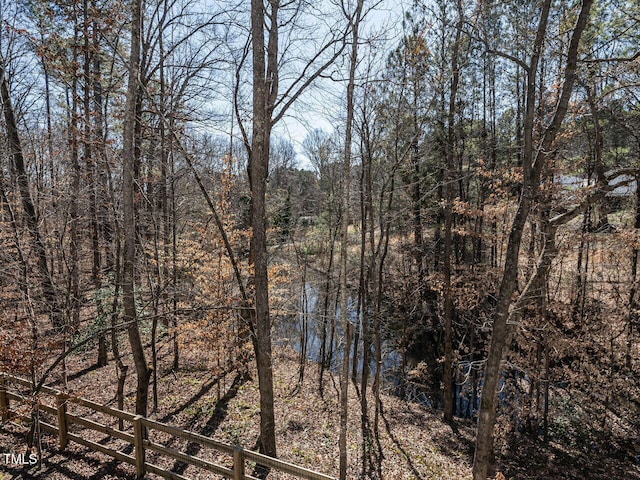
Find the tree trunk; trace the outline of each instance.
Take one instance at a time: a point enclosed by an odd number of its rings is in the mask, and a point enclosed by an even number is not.
[[[342,210],[340,261],[341,278],[340,295],[340,311],[344,340],[342,372],[340,380],[340,398],[339,473],[341,480],[346,479],[347,471],[347,438],[349,363],[352,327],[349,321],[347,300],[349,295],[347,277],[348,272],[347,265],[348,237],[350,198],[350,187],[353,121],[354,113],[354,101],[355,75],[357,64],[358,42],[358,33],[364,0],[358,0],[353,20],[351,20],[352,36],[349,77],[347,88],[347,112],[345,139],[343,173]]]
[[[133,0],[132,7],[131,46],[128,85],[124,121],[123,144],[123,228],[124,232],[123,275],[122,288],[123,296],[124,320],[127,330],[137,375],[136,404],[136,413],[143,416],[147,415],[148,393],[151,371],[148,367],[140,334],[137,318],[134,292],[135,288],[136,227],[134,200],[135,187],[134,182],[136,140],[135,132],[136,128],[136,114],[138,102],[138,85],[141,26],[141,0]]]
[[[329,251],[329,257],[327,269],[325,273],[325,277],[323,297],[323,305],[321,319],[321,339],[319,365],[319,395],[323,399],[324,391],[324,370],[330,367],[330,358],[328,361],[327,327],[329,308],[332,286],[333,267],[335,248],[335,236],[333,233],[333,226],[329,225],[330,244]]]
[[[9,92],[8,81],[6,77],[4,58],[0,58],[0,95],[7,132],[7,143],[16,173],[18,187],[22,205],[26,218],[26,225],[32,240],[37,259],[37,263],[43,294],[43,303],[49,308],[49,315],[53,326],[59,328],[63,323],[60,305],[55,292],[47,261],[47,254],[39,228],[39,219],[32,198],[29,185],[29,179],[26,168],[15,115]]]
[[[454,407],[453,396],[453,331],[453,305],[451,275],[451,263],[453,212],[454,162],[456,141],[455,134],[455,121],[457,94],[459,82],[459,55],[461,36],[464,18],[462,6],[459,0],[457,4],[458,18],[455,40],[452,55],[452,76],[448,116],[446,154],[445,184],[444,239],[444,259],[443,263],[444,283],[444,351],[443,380],[443,414],[445,422],[453,424]]]
[[[534,158],[533,131],[534,124],[536,81],[539,61],[546,33],[548,19],[552,1],[546,0],[543,5],[527,75],[527,93],[524,122],[523,183],[519,205],[510,230],[505,258],[504,270],[496,301],[496,307],[493,317],[493,331],[486,366],[478,425],[473,470],[473,480],[486,480],[490,466],[493,447],[493,433],[498,403],[498,387],[501,376],[501,365],[507,351],[510,328],[507,323],[512,302],[512,296],[518,283],[518,266],[520,247],[525,224],[531,208],[545,162],[564,119],[575,80],[579,41],[588,21],[592,0],[583,0],[580,12],[570,42],[562,87],[555,113],[551,122],[542,134],[541,141]]]
[[[627,322],[627,341],[625,357],[625,364],[627,369],[631,372],[633,368],[633,355],[632,355],[634,332],[634,326],[637,325],[638,319],[637,309],[638,307],[637,288],[638,276],[638,267],[639,249],[634,245],[631,254],[631,285],[629,291],[629,302]],[[636,188],[634,220],[634,227],[637,232],[640,227],[640,189]],[[636,185],[640,185],[639,183],[640,177],[636,176]]]
[[[601,187],[607,185],[603,160],[603,155],[604,141],[597,102],[593,91],[590,86],[585,84],[584,86],[593,124],[593,172],[595,173],[597,185]],[[592,209],[594,216],[591,227],[596,232],[606,228],[609,225],[607,213],[603,202],[600,201],[593,204]]]
[[[362,219],[360,293],[362,300],[361,315],[363,352],[362,359],[362,372],[360,386],[361,423],[362,439],[362,477],[372,477],[374,473],[372,435],[369,418],[368,394],[372,340],[371,335],[371,299],[376,287],[376,279],[375,221],[373,207],[373,186],[372,177],[373,149],[372,140],[367,117],[368,112],[366,108],[368,103],[366,90],[362,113],[362,151],[361,211]],[[369,247],[368,262],[367,261],[367,242]]]
[[[305,368],[307,360],[308,334],[309,302],[308,303],[307,284],[307,261],[305,257],[303,260],[304,261],[301,285],[302,283],[301,302],[301,320],[300,343],[300,356],[298,382],[298,385],[300,389],[304,381]]]
[[[277,55],[278,39],[277,25],[278,1],[270,2],[270,29],[267,49],[268,65],[265,65],[264,34],[265,11],[262,0],[252,0],[251,21],[253,60],[253,118],[251,148],[248,169],[251,197],[251,252],[254,271],[254,328],[255,334],[254,345],[257,366],[260,398],[260,451],[275,458],[276,452],[271,334],[271,322],[269,309],[265,204],[266,182],[268,173],[273,95],[277,90]]]
[[[111,344],[116,366],[117,382],[117,388],[116,395],[117,407],[120,411],[124,409],[124,387],[129,366],[125,365],[120,354],[118,335],[120,328],[117,327],[117,321],[119,305],[119,299],[121,283],[121,268],[120,261],[121,245],[119,231],[118,227],[118,233],[116,243],[115,266],[114,294],[112,303],[111,316]],[[119,430],[124,430],[124,423],[123,419],[119,419],[118,426]]]

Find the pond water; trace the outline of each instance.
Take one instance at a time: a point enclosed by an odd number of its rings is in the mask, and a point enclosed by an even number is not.
[[[335,297],[330,301],[326,320],[323,325],[324,299],[320,288],[313,284],[307,283],[298,303],[298,314],[282,316],[274,320],[275,339],[278,344],[291,346],[299,354],[302,350],[303,332],[306,332],[306,359],[318,363],[322,356],[323,326],[326,330],[326,350],[332,352],[328,368],[336,373],[341,368],[344,351],[342,342],[343,336],[339,306],[334,308]],[[382,343],[382,362],[381,373],[383,387],[386,391],[398,395],[402,394],[408,399],[429,406],[441,407],[440,398],[435,402],[425,391],[407,381],[407,372],[402,369],[403,361],[402,354],[397,350],[391,340],[385,339]],[[464,368],[461,368],[455,387],[455,416],[466,418],[473,416],[479,407],[479,400],[474,393],[468,377],[466,383]],[[362,374],[363,358],[363,345],[361,327],[358,323],[357,300],[351,296],[347,303],[349,320],[352,326],[359,329],[359,337],[357,365],[358,375]],[[375,373],[376,364],[372,345],[369,357],[369,367],[372,378]],[[331,329],[334,328],[333,341],[330,347]],[[353,345],[350,353],[353,355]]]
[[[306,341],[307,345],[306,356],[308,360],[320,363],[322,354],[323,326],[326,330],[326,350],[332,353],[329,363],[329,369],[335,372],[341,367],[344,354],[343,337],[343,330],[340,318],[341,314],[339,305],[334,309],[333,301],[329,306],[327,318],[323,325],[323,314],[324,306],[320,299],[320,290],[314,285],[309,283],[305,285],[306,299],[299,302],[300,306],[296,315],[288,315],[275,320],[274,325],[277,342],[291,346],[294,350],[300,353],[302,349],[302,333],[306,327]],[[394,381],[401,369],[402,357],[387,341],[383,341],[382,348],[382,365],[381,374],[386,381]],[[358,323],[357,300],[351,297],[347,299],[348,318],[352,326],[360,330],[360,340],[358,346],[358,359],[357,364],[358,374],[362,374],[363,360],[363,346],[361,329]],[[369,367],[372,375],[375,374],[376,366],[372,348],[369,357]],[[332,328],[334,328],[333,343],[329,346]],[[353,347],[350,354],[353,355]]]

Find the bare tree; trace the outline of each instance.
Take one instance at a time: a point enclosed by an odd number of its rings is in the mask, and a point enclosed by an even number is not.
[[[276,456],[275,424],[273,398],[273,371],[271,351],[271,320],[269,310],[268,271],[265,204],[266,184],[269,167],[271,133],[274,126],[299,97],[338,57],[344,48],[348,27],[330,35],[327,40],[302,68],[299,75],[280,92],[281,42],[280,35],[282,7],[286,7],[290,16],[285,23],[296,24],[292,20],[303,13],[301,5],[281,4],[280,0],[269,0],[266,10],[262,0],[251,0],[251,19],[253,82],[253,112],[251,136],[250,140],[240,118],[238,119],[249,155],[248,172],[251,195],[251,262],[254,268],[253,282],[255,315],[253,319],[255,336],[253,340],[257,364],[260,395],[261,429],[260,450],[270,456]],[[265,22],[269,27],[265,45]]]
[[[144,416],[147,412],[149,381],[151,373],[146,360],[137,320],[135,296],[136,223],[134,197],[135,188],[134,177],[135,168],[136,128],[136,114],[139,95],[139,88],[141,17],[142,4],[141,0],[134,0],[132,4],[131,45],[129,63],[129,73],[124,120],[123,145],[123,163],[122,178],[124,247],[123,256],[123,269],[122,290],[123,296],[124,318],[133,355],[137,378],[136,403],[136,413]]]
[[[348,234],[350,201],[350,187],[354,105],[355,78],[358,61],[358,44],[360,23],[362,17],[364,0],[358,0],[354,13],[348,18],[351,25],[351,49],[349,59],[349,73],[347,86],[346,123],[343,171],[342,209],[341,228],[340,267],[341,276],[340,295],[340,314],[344,337],[343,347],[342,370],[340,381],[340,430],[339,441],[340,461],[339,474],[341,480],[346,479],[348,462],[347,451],[348,392],[350,357],[350,351],[352,332],[352,326],[349,319],[347,300],[349,296],[347,278],[348,273],[347,264],[347,255],[349,240]],[[343,1],[343,9],[347,12],[347,5]]]
[[[454,185],[455,177],[454,164],[456,141],[456,126],[455,122],[457,98],[460,75],[460,51],[464,14],[461,1],[457,0],[456,7],[458,16],[451,62],[451,83],[447,125],[446,156],[445,176],[444,180],[445,202],[444,221],[445,219],[443,273],[444,274],[444,347],[443,384],[443,401],[444,419],[447,423],[452,424],[454,411],[453,396],[453,303],[451,275],[452,271],[451,260],[453,216]]]

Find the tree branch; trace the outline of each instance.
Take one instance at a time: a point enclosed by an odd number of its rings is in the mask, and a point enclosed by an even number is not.
[[[605,58],[587,59],[583,59],[582,62],[590,64],[597,63],[617,63],[632,62],[639,58],[640,58],[640,49],[636,53],[629,57],[611,57]]]
[[[588,194],[582,202],[569,210],[550,219],[550,224],[554,227],[565,224],[572,220],[592,204],[604,198],[606,194],[614,190],[619,187],[626,186],[636,180],[636,176],[640,174],[640,168],[621,168],[606,176],[607,185],[601,185]],[[614,184],[610,183],[624,174],[632,177]]]
[[[275,109],[284,102],[284,104],[278,113],[273,117],[272,124],[275,125],[284,116],[286,112],[308,86],[321,76],[326,69],[340,56],[346,46],[346,38],[350,29],[347,29],[340,38],[335,39],[323,46],[305,66],[303,70],[299,76],[284,93],[280,100],[274,104]],[[323,64],[296,89],[296,85],[300,84],[310,68],[319,57],[332,46],[341,42],[340,48]]]

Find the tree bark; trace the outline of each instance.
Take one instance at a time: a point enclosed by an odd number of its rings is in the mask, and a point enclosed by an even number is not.
[[[350,20],[352,32],[352,41],[350,57],[349,77],[347,87],[347,112],[345,139],[343,171],[342,211],[340,261],[341,278],[340,295],[340,313],[344,338],[342,372],[340,379],[340,399],[339,474],[341,480],[346,479],[347,471],[347,439],[349,364],[352,326],[349,320],[347,301],[349,295],[347,277],[348,272],[347,265],[348,237],[350,197],[351,159],[352,151],[352,137],[354,110],[355,77],[357,62],[359,26],[363,7],[364,0],[358,0],[355,12]]]
[[[464,18],[462,6],[459,0],[457,4],[458,18],[452,56],[452,76],[449,105],[447,131],[445,180],[444,243],[444,258],[443,262],[444,284],[444,354],[443,377],[443,414],[445,422],[453,424],[454,407],[453,396],[453,312],[452,284],[451,280],[452,268],[451,264],[452,244],[454,172],[454,163],[456,139],[455,130],[456,105],[459,80],[459,55],[461,36]]]
[[[149,383],[151,372],[147,364],[138,324],[136,310],[135,297],[136,220],[135,215],[134,194],[135,188],[134,179],[136,138],[135,134],[136,126],[136,115],[138,100],[138,83],[140,55],[141,15],[141,0],[133,0],[132,7],[131,46],[128,83],[124,121],[123,144],[123,223],[124,239],[122,292],[123,296],[124,320],[127,330],[137,375],[136,404],[136,414],[146,416],[147,411]]]
[[[268,65],[265,65],[264,31],[265,13],[262,0],[251,0],[251,24],[253,60],[253,118],[251,148],[248,168],[251,196],[251,252],[254,271],[254,345],[257,366],[260,398],[260,451],[275,458],[276,452],[271,335],[271,322],[269,309],[265,205],[266,182],[268,173],[273,95],[277,90],[277,61],[278,33],[277,26],[278,0],[270,0],[270,29],[267,49]]]
[[[633,357],[632,353],[634,334],[634,326],[636,326],[638,321],[638,313],[637,315],[638,303],[637,293],[638,285],[638,269],[639,249],[634,245],[631,254],[631,285],[629,290],[628,303],[629,303],[627,321],[627,341],[625,357],[625,366],[631,372],[633,368]],[[634,227],[637,232],[640,228],[640,189],[636,188],[635,200]],[[639,184],[640,177],[636,176],[636,185]]]

